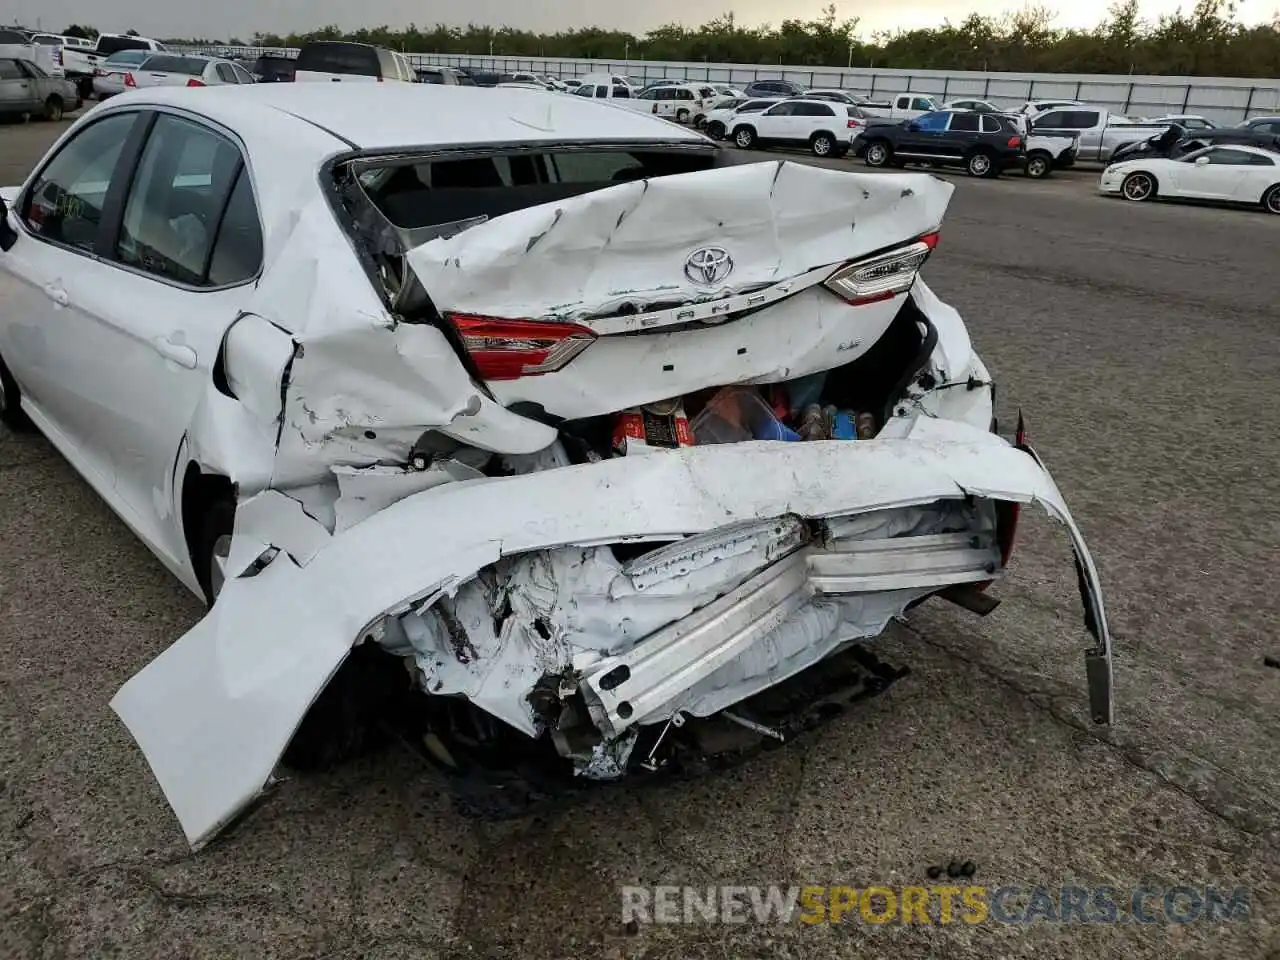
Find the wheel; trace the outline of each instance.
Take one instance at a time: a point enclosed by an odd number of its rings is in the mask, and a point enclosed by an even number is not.
[[[1268,213],[1280,215],[1280,184],[1271,186],[1264,195],[1262,201],[1263,208]]]
[[[17,384],[12,377],[2,359],[0,359],[0,422],[16,432],[25,432],[32,429],[32,424],[20,406],[21,394]]]
[[[53,122],[57,122],[61,120],[63,116],[63,101],[58,95],[52,95],[45,101],[44,110],[44,118],[49,121]]]
[[[1035,152],[1028,157],[1025,170],[1027,177],[1035,179],[1041,179],[1049,176],[1052,169],[1051,157],[1042,152]]]
[[[676,112],[676,121],[681,124],[685,124],[689,122],[690,112],[686,109],[681,108]]]
[[[885,167],[891,162],[892,150],[888,143],[884,141],[876,141],[868,144],[864,154],[864,162],[871,167]]]
[[[714,139],[719,140],[725,138],[725,129],[723,124],[719,120],[708,123],[706,129],[706,133]]]
[[[832,155],[835,149],[835,142],[831,135],[826,133],[818,133],[811,138],[810,145],[813,154],[818,157],[826,157]]]
[[[966,169],[970,176],[982,178],[989,178],[998,175],[998,169],[991,155],[983,150],[972,154],[967,158]]]
[[[694,117],[693,125],[695,129],[701,130],[705,127],[706,123],[705,115],[699,114]]]
[[[209,605],[213,606],[225,582],[226,570],[234,524],[235,504],[229,499],[218,499],[205,513],[199,531],[195,553],[196,568],[195,573]]]
[[[755,131],[750,127],[745,126],[737,128],[734,132],[733,138],[736,145],[741,149],[746,150],[751,149],[755,146],[756,140],[756,136]]]
[[[1156,195],[1157,188],[1155,179],[1150,174],[1143,172],[1137,172],[1127,175],[1121,184],[1121,195],[1128,200],[1138,202],[1150,200]]]

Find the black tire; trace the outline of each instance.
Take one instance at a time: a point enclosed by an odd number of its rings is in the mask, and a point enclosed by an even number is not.
[[[93,85],[91,77],[81,77],[76,84],[79,95],[82,101],[87,101],[93,98]]]
[[[834,155],[837,147],[834,137],[827,133],[820,132],[811,137],[810,148],[815,157],[828,157]]]
[[[966,171],[970,176],[978,178],[992,178],[999,175],[999,167],[993,155],[984,150],[977,150],[966,159]]]
[[[62,98],[56,95],[52,95],[45,101],[43,115],[44,119],[53,122],[58,122],[63,119],[64,105]]]
[[[697,114],[693,120],[693,127],[698,130],[703,130],[706,124],[706,117],[702,114]]]
[[[686,109],[682,108],[677,111],[675,119],[679,124],[685,124],[689,122],[690,112]]]
[[[747,150],[755,148],[757,140],[756,133],[752,127],[743,125],[737,128],[733,131],[733,139],[736,146],[740,149]]]
[[[716,120],[707,124],[705,132],[711,137],[716,140],[720,140],[724,139],[726,132],[724,126],[720,121]]]
[[[32,423],[20,406],[21,394],[18,386],[0,357],[0,422],[15,432],[30,432],[33,428]]]
[[[1280,215],[1280,183],[1270,187],[1264,194],[1261,201],[1264,210],[1269,213],[1273,214]]]
[[[201,519],[194,550],[195,573],[206,599],[207,604],[212,607],[221,588],[222,582],[216,559],[219,554],[224,558],[234,526],[235,504],[231,499],[218,499],[208,508]]]
[[[1026,176],[1033,179],[1040,179],[1047,178],[1052,173],[1052,159],[1048,153],[1043,151],[1037,151],[1028,155],[1025,170]]]
[[[874,140],[867,144],[863,156],[865,164],[870,167],[881,168],[888,166],[893,162],[893,149],[886,140]]]
[[[1137,171],[1126,176],[1121,185],[1121,195],[1127,200],[1135,202],[1142,202],[1154,199],[1158,190],[1158,184],[1154,176],[1143,171]]]

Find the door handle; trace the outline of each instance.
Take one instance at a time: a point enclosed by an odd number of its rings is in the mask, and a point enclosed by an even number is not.
[[[197,365],[197,354],[193,348],[185,344],[175,342],[172,338],[157,337],[152,340],[152,345],[160,355],[186,369],[195,369]]]
[[[65,290],[53,284],[45,284],[44,291],[47,296],[56,304],[60,306],[67,306],[69,302],[69,296]]]

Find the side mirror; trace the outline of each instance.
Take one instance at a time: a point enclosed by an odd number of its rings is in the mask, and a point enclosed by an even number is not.
[[[1200,156],[1195,161],[1195,166],[1201,166],[1209,164],[1210,160],[1209,156]]]
[[[4,199],[0,197],[0,250],[7,252],[13,247],[18,238],[18,233],[9,222],[8,217],[9,208]]]

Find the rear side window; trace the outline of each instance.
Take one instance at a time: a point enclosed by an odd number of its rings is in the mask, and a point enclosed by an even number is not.
[[[235,72],[229,63],[218,63],[215,68],[218,78],[225,83],[236,84],[240,82]]]
[[[244,282],[256,276],[262,263],[263,241],[259,218],[248,169],[242,166],[230,195],[215,241],[208,271],[208,283],[214,287]]]
[[[195,286],[207,286],[214,243],[227,203],[243,165],[238,148],[223,136],[197,123],[163,114],[156,120],[144,149],[125,206],[116,255],[121,262],[165,279]]]
[[[37,235],[90,253],[94,252],[106,193],[121,152],[133,128],[138,114],[114,115],[87,126],[66,144],[40,173],[23,205],[22,216],[28,227]]]
[[[793,115],[802,116],[818,117],[823,116],[827,117],[834,116],[834,111],[830,106],[824,103],[809,102],[807,103],[796,103],[794,106]]]
[[[977,132],[984,126],[980,124],[979,115],[972,113],[957,113],[952,115],[949,127],[952,132]]]
[[[297,59],[296,70],[348,75],[379,76],[381,68],[377,50],[365,45],[336,42],[315,42],[303,46]]]

